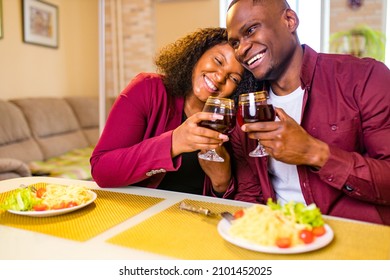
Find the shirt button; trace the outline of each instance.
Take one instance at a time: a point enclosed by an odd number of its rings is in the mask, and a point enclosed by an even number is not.
[[[338,125],[332,125],[331,128],[332,131],[336,131],[338,127],[336,126]]]
[[[327,180],[329,182],[333,182],[334,180],[334,179],[333,175],[332,175],[328,177]]]
[[[351,186],[347,185],[344,186],[345,190],[346,190],[350,192],[354,190]]]

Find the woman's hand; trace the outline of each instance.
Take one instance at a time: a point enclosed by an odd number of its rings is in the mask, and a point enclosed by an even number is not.
[[[178,127],[173,131],[172,140],[172,158],[185,152],[192,152],[198,150],[206,150],[215,149],[221,146],[223,142],[227,141],[229,140],[228,136],[207,128],[201,127],[198,124],[203,120],[210,120],[223,119],[223,116],[217,114],[202,112],[198,112],[190,117]]]
[[[225,147],[222,145],[217,148],[216,151],[220,156],[224,158],[224,162],[220,162],[210,161],[199,159],[200,166],[211,180],[214,191],[220,193],[224,193],[227,189],[229,185],[231,178],[231,165],[230,156]]]
[[[173,131],[172,140],[172,158],[186,152],[191,152],[199,150],[204,151],[212,149],[216,149],[217,153],[224,158],[225,162],[216,162],[203,160],[199,159],[200,166],[211,181],[215,191],[221,193],[225,192],[229,184],[231,177],[230,157],[226,149],[221,145],[225,142],[229,140],[228,136],[207,128],[201,127],[198,124],[203,120],[210,120],[223,119],[222,115],[204,112],[198,112],[190,117]]]

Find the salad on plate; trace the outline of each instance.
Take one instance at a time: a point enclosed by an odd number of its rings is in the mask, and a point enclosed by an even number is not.
[[[30,186],[22,187],[12,192],[3,202],[0,206],[0,209],[7,210],[12,212],[19,211],[23,212],[32,211],[40,211],[61,210],[80,206],[88,203],[97,196],[91,191],[83,186],[71,185],[67,186],[54,184],[47,184],[40,187]]]

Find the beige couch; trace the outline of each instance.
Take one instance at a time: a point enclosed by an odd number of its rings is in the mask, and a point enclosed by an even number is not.
[[[0,100],[0,180],[24,176],[37,175],[42,175],[58,177],[64,177],[91,180],[89,159],[91,152],[99,137],[98,97],[38,98],[24,98],[8,100]]]

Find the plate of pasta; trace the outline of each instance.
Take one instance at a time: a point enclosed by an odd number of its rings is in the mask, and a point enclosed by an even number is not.
[[[294,254],[307,252],[317,250],[326,246],[333,240],[334,234],[330,226],[324,223],[318,208],[314,205],[307,206],[292,202],[287,205],[283,206],[276,203],[270,202],[269,206],[257,205],[242,209],[235,213],[235,219],[230,222],[223,218],[219,223],[217,229],[222,238],[235,245],[249,250],[267,253],[280,254]]]
[[[47,217],[60,215],[75,211],[92,203],[97,199],[97,194],[84,186],[72,185],[67,186],[54,184],[35,184],[37,185],[28,186],[17,190],[10,195],[3,204],[2,208],[13,214],[35,217]]]

